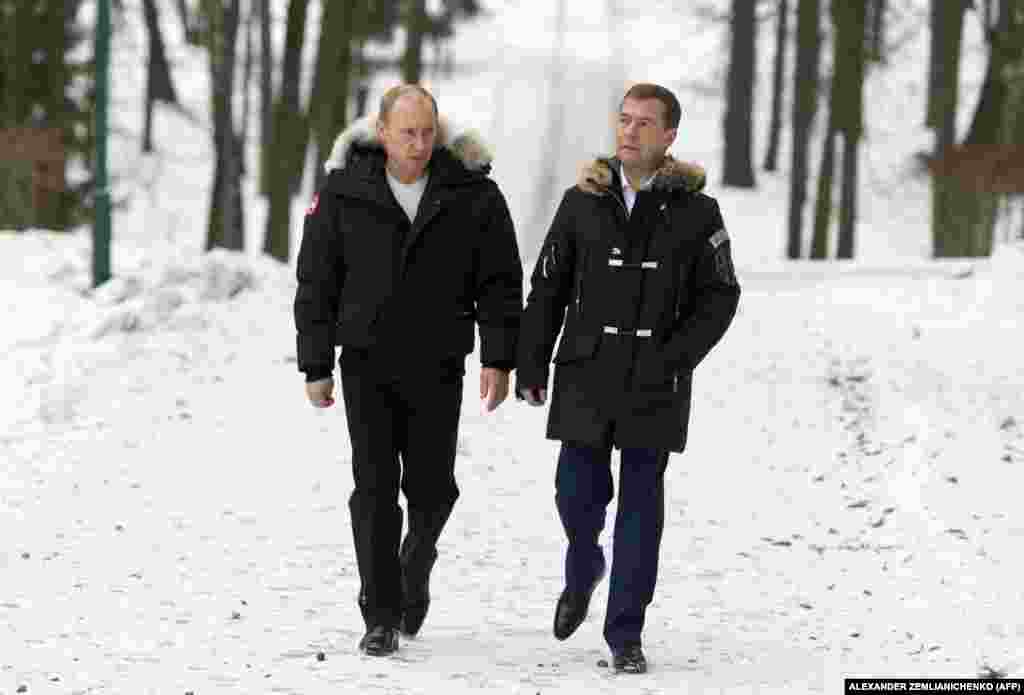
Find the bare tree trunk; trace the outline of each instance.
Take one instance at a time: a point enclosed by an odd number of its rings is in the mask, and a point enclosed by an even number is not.
[[[176,6],[182,27],[185,40],[189,45],[199,45],[200,41],[200,37],[193,14],[190,12],[187,0],[176,0]]]
[[[271,21],[269,0],[256,0],[259,13],[260,31],[260,82],[261,86],[260,95],[260,122],[261,126],[260,143],[260,191],[265,197],[268,190],[268,183],[266,178],[268,166],[268,155],[270,151],[272,126],[273,82],[272,74],[273,60],[273,49],[271,33]]]
[[[844,147],[843,151],[842,184],[840,205],[839,228],[837,244],[837,259],[852,259],[855,255],[855,233],[858,209],[857,199],[859,172],[859,143],[861,135],[859,131],[847,132],[843,134]]]
[[[32,91],[33,79],[31,72],[34,48],[29,29],[34,23],[34,3],[16,2],[5,8],[5,44],[3,48],[7,62],[5,75],[4,98],[0,105],[5,114],[5,119],[11,126],[21,126],[30,117],[32,109],[29,95]]]
[[[249,4],[245,29],[245,56],[243,72],[241,130],[240,129],[238,149],[240,154],[239,164],[241,177],[245,177],[248,169],[245,156],[245,145],[249,142],[250,122],[251,86],[254,61],[253,34],[255,29],[257,10],[255,0],[249,0]]]
[[[832,196],[835,165],[836,129],[831,115],[830,115],[828,131],[823,144],[823,152],[818,179],[818,183],[810,258],[816,260],[824,260],[828,258],[828,243],[829,231],[832,215]]]
[[[143,0],[144,17],[149,41],[149,48],[147,66],[147,76],[145,89],[144,122],[142,145],[142,151],[148,153],[153,151],[152,128],[154,103],[158,100],[171,104],[179,104],[172,80],[159,21],[159,14],[154,0]]]
[[[150,44],[151,50],[150,57],[147,63],[147,76],[144,91],[144,108],[143,110],[144,118],[141,147],[142,153],[151,153],[153,150],[153,140],[152,136],[153,126],[154,97],[153,92],[154,70],[152,54],[152,39]],[[152,4],[152,0],[144,0],[148,15],[148,9]]]
[[[950,109],[955,113],[963,22],[963,16],[968,0],[932,0],[930,7],[930,51],[925,126],[939,130],[943,129]],[[951,55],[951,49],[955,49]]]
[[[752,162],[752,119],[756,56],[756,29],[755,4],[749,0],[733,0],[730,27],[731,36],[730,60],[727,89],[728,96],[724,126],[725,154],[723,185],[747,188],[752,188],[756,186]]]
[[[933,0],[931,12],[931,28],[932,34],[928,94],[928,124],[935,132],[935,145],[934,156],[938,157],[956,142],[956,115],[958,108],[958,76],[961,52],[964,4],[959,0]],[[942,177],[933,177],[932,188],[932,252],[934,257],[955,257],[963,255],[966,250],[960,242],[960,225],[952,205],[957,193],[951,182]]]
[[[1024,109],[1024,72],[1018,72],[1013,80],[1012,101],[1019,105],[1015,108],[1016,118],[1012,142],[1017,145],[1024,145],[1024,118],[1021,114]],[[1017,194],[1016,201],[1020,214],[1021,227],[1018,236],[1019,240],[1024,240],[1024,196]],[[1011,209],[1014,202],[1014,198],[1009,198],[1007,207]]]
[[[360,84],[356,90],[356,98],[355,117],[360,118],[366,115],[368,109],[369,87],[365,84]]]
[[[301,79],[301,56],[304,43],[308,0],[289,0],[285,47],[279,95],[275,103],[273,135],[271,140],[267,179],[269,184],[267,225],[264,240],[264,252],[282,261],[288,261],[290,249],[291,199],[301,182],[307,142],[308,123],[300,111],[299,86]]]
[[[209,30],[210,54],[214,117],[214,142],[217,156],[206,250],[217,247],[238,250],[244,249],[244,232],[241,199],[238,141],[234,126],[233,100],[236,62],[235,47],[239,25],[239,0],[224,0],[225,4],[215,0],[208,0],[206,7]]]
[[[236,77],[236,46],[240,20],[239,0],[226,0],[225,15],[225,28],[222,63],[223,67],[223,123],[221,132],[224,144],[224,180],[222,204],[224,224],[223,236],[225,248],[242,251],[245,239],[241,200],[241,158],[235,126],[234,100]]]
[[[310,107],[311,124],[316,146],[315,188],[319,191],[325,175],[322,165],[329,155],[336,135],[347,123],[348,102],[353,72],[352,45],[358,23],[364,10],[364,1],[342,3],[333,3],[324,7],[321,17],[321,29],[313,91]]]
[[[428,18],[426,4],[426,0],[405,0],[404,10],[404,24],[406,31],[406,44],[402,59],[402,78],[405,83],[419,83],[422,75],[422,61],[423,45],[428,26]]]
[[[1024,0],[1001,0],[996,27],[992,34],[992,43],[988,68],[982,91],[965,144],[1010,144],[1014,138],[1024,95],[1024,84],[1021,77],[1024,72]],[[992,251],[1000,197],[994,192],[974,192],[952,189],[950,197],[951,216],[959,231],[961,255],[976,257],[989,255]]]
[[[845,0],[831,3],[831,14],[834,31],[834,71],[831,79],[829,115],[829,130],[819,178],[817,210],[812,257],[824,258],[827,253],[827,235],[831,216],[834,169],[835,133],[842,133],[844,143],[841,197],[837,246],[837,259],[851,259],[854,255],[857,193],[858,145],[863,126],[863,87],[865,66],[866,40],[865,26],[868,0]]]
[[[45,99],[45,125],[60,130],[66,139],[73,130],[72,113],[67,95],[70,69],[65,57],[65,48],[67,44],[67,30],[71,20],[66,14],[69,5],[65,3],[50,3],[46,11],[49,20],[38,29],[45,35],[39,38],[44,47],[48,78],[48,93]],[[37,201],[36,210],[37,223],[50,229],[65,230],[70,222],[71,207],[69,198],[60,191],[45,192]]]
[[[836,122],[843,135],[844,147],[842,172],[843,176],[837,245],[837,259],[853,259],[855,250],[855,234],[857,215],[857,186],[859,155],[858,148],[863,129],[863,92],[867,50],[866,39],[867,0],[846,0],[831,5],[837,36],[837,48],[836,65],[841,67],[841,90],[833,81],[832,100],[839,105],[836,114]]]
[[[355,98],[355,110],[354,117],[358,119],[366,115],[368,111],[370,70],[367,64],[365,53],[366,37],[360,36],[353,48],[352,60],[355,67],[353,71],[356,86],[354,90]],[[369,25],[365,30],[369,32]]]
[[[798,259],[801,253],[803,207],[806,201],[810,136],[817,109],[821,37],[820,32],[820,0],[799,0],[798,7],[796,68],[794,74],[794,93],[792,122],[793,138],[787,244],[787,258]]]
[[[789,8],[789,0],[778,0],[776,23],[776,36],[772,94],[771,118],[769,128],[769,140],[768,147],[764,162],[764,170],[769,171],[776,171],[781,130],[782,100],[784,87],[785,57],[787,37],[787,24]]]
[[[1004,23],[1009,21],[1010,6],[1015,0],[1001,0],[1000,11],[994,30],[989,36],[991,42],[989,59],[980,97],[977,103],[968,132],[965,138],[965,144],[991,143],[998,132],[1003,118],[1002,107],[1008,90],[1003,72],[1009,61],[1012,48],[1004,45],[1004,36],[1008,33]]]
[[[873,62],[882,63],[886,63],[885,50],[885,16],[887,5],[886,0],[870,0],[868,7],[870,22],[870,57]]]

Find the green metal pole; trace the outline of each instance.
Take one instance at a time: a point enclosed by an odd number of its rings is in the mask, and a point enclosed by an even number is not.
[[[96,179],[95,210],[93,233],[93,286],[97,287],[110,279],[111,210],[107,163],[110,43],[110,0],[98,0],[98,8],[95,47],[96,90],[95,121],[96,148],[95,153]]]

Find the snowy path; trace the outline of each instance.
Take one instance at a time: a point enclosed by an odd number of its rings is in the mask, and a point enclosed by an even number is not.
[[[485,418],[474,395],[477,364],[469,360],[458,469],[462,496],[442,543],[431,613],[420,639],[403,642],[400,659],[360,657],[355,648],[360,632],[347,500],[351,485],[343,411],[315,412],[306,405],[293,363],[289,273],[256,268],[257,286],[228,301],[189,302],[156,327],[87,340],[78,326],[90,310],[65,277],[47,285],[12,267],[12,258],[53,252],[4,237],[2,286],[13,331],[4,333],[3,389],[14,397],[0,433],[0,522],[6,542],[0,553],[0,693],[152,693],[773,693],[836,692],[843,675],[974,675],[983,664],[1020,674],[1024,666],[1019,550],[1024,523],[1016,498],[1024,483],[1024,378],[1012,344],[1021,342],[1020,309],[993,270],[956,280],[947,274],[747,274],[740,314],[727,338],[697,374],[690,450],[669,463],[666,525],[658,590],[649,614],[645,645],[653,669],[644,677],[613,677],[595,663],[607,656],[600,632],[607,582],[598,589],[589,619],[572,640],[559,644],[549,635],[553,603],[561,587],[562,536],[553,505],[553,466],[558,444],[541,439],[545,413],[512,401]],[[152,317],[154,289],[141,290],[140,316]]]

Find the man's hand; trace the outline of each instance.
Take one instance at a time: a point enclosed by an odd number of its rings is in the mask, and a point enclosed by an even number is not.
[[[509,372],[495,368],[483,367],[480,373],[480,399],[486,399],[485,408],[487,412],[492,412],[506,399],[509,389]]]
[[[334,386],[334,382],[331,376],[326,378],[306,383],[305,385],[307,397],[313,406],[319,408],[324,408],[329,407],[334,404],[333,392]]]
[[[529,405],[534,406],[542,406],[546,402],[547,394],[547,389],[542,387],[535,387],[521,388],[519,390],[520,395],[526,400]]]

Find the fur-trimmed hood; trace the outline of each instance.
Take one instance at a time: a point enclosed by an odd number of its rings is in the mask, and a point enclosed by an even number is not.
[[[671,155],[666,155],[662,165],[656,172],[651,185],[652,190],[698,192],[704,189],[706,182],[706,170],[698,164],[677,160]],[[581,168],[577,183],[578,187],[586,193],[600,196],[607,195],[615,176],[619,172],[620,161],[613,157],[598,157],[588,162]]]
[[[439,120],[437,137],[435,147],[447,149],[469,172],[489,173],[493,157],[492,151],[476,130],[459,127],[442,115]],[[330,156],[324,164],[324,170],[329,175],[332,171],[345,168],[354,152],[359,150],[383,152],[383,146],[377,135],[377,117],[373,115],[360,118],[348,126],[335,140]]]

